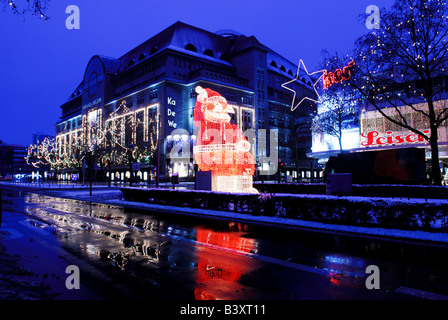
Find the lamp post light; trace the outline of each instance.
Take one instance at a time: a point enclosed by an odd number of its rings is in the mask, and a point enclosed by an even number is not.
[[[2,189],[0,189],[0,226],[1,228],[2,220]]]
[[[158,125],[157,145],[157,149],[156,168],[156,188],[159,188],[160,180],[160,144],[161,138],[160,140],[161,124],[161,118],[159,112],[158,115]]]
[[[108,172],[108,187],[111,187],[111,163],[110,159],[106,159],[106,165]]]
[[[83,159],[82,160],[82,178],[83,176],[82,185],[84,188],[85,184],[85,175],[86,159],[86,153],[87,155],[86,147],[84,147],[83,155],[84,155]]]
[[[89,184],[90,182],[89,192],[90,196],[92,196],[92,192],[93,174],[93,156],[92,151],[88,150],[90,151],[84,151],[85,158],[87,161],[89,170]]]
[[[132,144],[130,144],[128,148],[128,157],[130,169],[130,185],[132,188],[133,176],[133,156],[132,154],[134,149],[134,145]]]

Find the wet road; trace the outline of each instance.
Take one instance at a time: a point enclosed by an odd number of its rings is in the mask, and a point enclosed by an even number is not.
[[[11,252],[20,252],[20,261],[49,282],[55,299],[177,299],[200,300],[223,299],[227,300],[304,299],[399,299],[444,298],[448,295],[448,277],[445,273],[448,247],[353,237],[324,233],[187,217],[127,211],[122,208],[32,194],[24,194],[3,190],[3,223],[0,230],[7,230],[0,242]],[[80,271],[80,290],[68,290],[65,285],[67,265],[77,265]],[[380,289],[366,289],[366,268],[370,265],[378,265],[380,272]]]

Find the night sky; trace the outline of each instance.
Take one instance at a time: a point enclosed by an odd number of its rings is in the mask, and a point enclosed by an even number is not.
[[[54,125],[61,115],[60,105],[64,103],[82,79],[88,62],[93,55],[100,54],[117,58],[177,21],[181,21],[212,32],[223,29],[234,29],[248,36],[254,35],[258,40],[296,64],[302,59],[309,71],[316,70],[322,59],[321,50],[344,54],[352,49],[355,39],[365,33],[370,32],[360,18],[368,5],[390,8],[393,0],[359,0],[345,1],[323,0],[312,1],[296,0],[259,1],[247,0],[209,1],[199,0],[193,1],[177,0],[157,1],[149,0],[120,1],[102,0],[51,0],[47,14],[51,20],[45,21],[30,15],[23,17],[14,15],[7,8],[2,12],[3,5],[0,1],[0,62],[0,138],[4,143],[28,145],[32,142],[32,134],[38,132],[55,135]],[[80,10],[80,30],[68,30],[64,24],[68,16],[65,12],[68,5],[77,5]]]

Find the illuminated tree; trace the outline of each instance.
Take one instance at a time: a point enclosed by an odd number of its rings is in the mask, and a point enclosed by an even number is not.
[[[49,0],[0,0],[0,5],[4,12],[11,11],[15,14],[24,17],[29,14],[36,16],[41,19],[47,20],[50,18],[46,14],[48,8]]]
[[[103,124],[102,117],[102,110],[91,110],[83,116],[83,125],[81,129],[70,130],[66,126],[56,138],[45,140],[28,148],[27,163],[37,168],[45,166],[55,170],[77,169],[81,175],[82,169],[85,164],[92,167],[96,165],[102,169],[111,169],[111,166],[131,166],[132,162],[149,163],[153,160],[158,142],[158,128],[156,116],[144,119],[145,112],[135,112],[126,107],[126,102],[123,102],[114,112],[109,115]]]
[[[354,76],[348,80],[358,92],[365,103],[374,107],[384,118],[398,126],[406,129],[421,136],[430,144],[431,150],[432,179],[434,184],[441,185],[441,178],[439,164],[438,131],[448,117],[448,106],[443,101],[446,90],[444,84],[443,77],[446,73],[448,52],[447,36],[448,32],[448,10],[445,0],[397,0],[390,10],[380,9],[381,19],[379,29],[365,35],[357,40],[353,56],[356,61]],[[408,110],[422,117],[429,127],[430,133],[425,133],[423,128],[416,126],[410,119],[410,114],[402,110]],[[331,61],[338,65],[348,61],[337,57]],[[393,109],[393,114],[385,111]]]
[[[348,81],[341,81],[337,83],[335,83],[323,90],[321,97],[322,102],[319,107],[319,111],[316,117],[314,117],[312,124],[312,129],[313,133],[322,134],[327,134],[336,137],[338,140],[340,152],[342,152],[342,139],[344,130],[351,128],[352,125],[357,125],[358,121],[358,110],[356,94],[355,91]],[[331,68],[332,63],[330,57],[325,64],[325,69]]]
[[[28,165],[31,165],[36,168],[40,170],[44,168],[50,169],[59,167],[61,164],[61,160],[57,146],[55,138],[51,138],[45,137],[43,141],[29,146],[27,155],[25,159]]]

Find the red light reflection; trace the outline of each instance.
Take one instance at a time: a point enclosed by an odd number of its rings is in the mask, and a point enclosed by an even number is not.
[[[214,245],[220,246],[221,247],[249,253],[252,252],[256,252],[257,249],[256,244],[254,239],[244,237],[240,237],[241,233],[235,232],[215,232],[211,230],[198,227],[196,234],[196,240],[199,242]]]
[[[241,253],[257,252],[256,240],[240,236],[242,232],[216,232],[211,229],[197,228],[196,237],[197,242],[210,245],[210,247],[205,246],[200,248],[197,252],[197,287],[194,292],[195,299],[200,300],[212,300],[219,299],[221,292],[234,292],[242,286],[236,283],[243,274],[247,273],[253,270],[255,265],[253,261],[242,255],[230,253],[234,250]],[[213,250],[215,246],[227,249],[223,251],[219,250]]]

